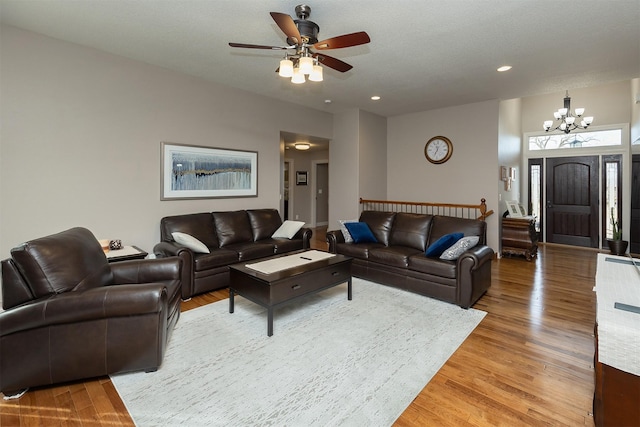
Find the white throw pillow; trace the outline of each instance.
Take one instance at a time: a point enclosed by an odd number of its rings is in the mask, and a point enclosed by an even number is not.
[[[440,257],[440,259],[447,260],[457,260],[462,253],[478,244],[479,240],[479,236],[470,236],[468,237],[464,237],[459,240],[454,244],[444,251]]]
[[[178,243],[190,249],[195,252],[200,253],[210,253],[210,252],[207,246],[196,238],[188,234],[180,232],[172,232],[173,239]]]
[[[347,228],[346,229],[345,223],[351,223],[358,222],[358,220],[338,220],[338,221],[340,225],[340,229],[344,237],[344,239],[346,243],[352,243],[353,239],[350,233]]]
[[[273,234],[271,237],[274,238],[285,238],[289,239],[293,238],[298,231],[304,226],[305,222],[300,221],[296,221],[286,220]]]

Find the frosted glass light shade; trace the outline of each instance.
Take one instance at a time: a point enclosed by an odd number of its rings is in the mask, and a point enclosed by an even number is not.
[[[280,61],[279,74],[282,77],[292,77],[293,75],[293,62],[288,59],[284,59]]]
[[[312,73],[313,69],[313,58],[309,57],[301,57],[299,61],[299,68],[303,74],[308,75]]]
[[[321,66],[319,65],[314,65],[311,74],[309,75],[309,79],[310,81],[319,82],[323,81],[323,70]]]
[[[575,115],[579,117],[583,115],[585,110],[584,108],[576,108],[575,111]]]
[[[558,110],[558,113],[563,117],[567,115],[568,109],[566,108],[562,108]]]
[[[300,84],[305,83],[305,78],[304,73],[299,69],[301,68],[298,68],[294,69],[293,75],[291,79],[291,82],[295,84]]]
[[[553,121],[549,120],[548,120],[544,122],[543,127],[545,130],[549,130],[553,124]]]
[[[575,119],[575,117],[570,117],[572,116],[568,117],[565,120],[568,125],[572,125],[574,123]]]
[[[590,125],[593,121],[594,118],[591,116],[589,116],[584,118],[584,122],[588,125]]]

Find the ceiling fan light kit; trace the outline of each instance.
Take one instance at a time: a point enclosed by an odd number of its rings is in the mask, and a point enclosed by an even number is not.
[[[269,12],[273,19],[286,36],[287,46],[271,46],[237,43],[229,43],[230,47],[243,48],[277,50],[294,50],[294,53],[286,52],[277,71],[280,77],[291,78],[291,83],[298,84],[304,83],[307,79],[314,82],[323,82],[323,69],[321,64],[341,72],[349,71],[352,66],[336,58],[314,52],[311,48],[319,50],[337,49],[365,44],[371,42],[367,32],[358,32],[335,37],[318,42],[317,36],[319,31],[319,25],[307,19],[310,15],[312,9],[306,5],[297,5],[295,11],[298,19],[294,20],[291,16],[277,12]]]

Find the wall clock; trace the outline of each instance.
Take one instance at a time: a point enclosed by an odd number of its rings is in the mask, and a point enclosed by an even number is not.
[[[424,153],[427,160],[432,163],[437,164],[441,164],[449,160],[452,154],[453,148],[451,141],[447,138],[443,136],[436,136],[428,140],[424,149]]]

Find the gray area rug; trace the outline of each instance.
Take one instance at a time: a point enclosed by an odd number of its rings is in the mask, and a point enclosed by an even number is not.
[[[353,301],[347,301],[346,283],[281,307],[275,311],[273,337],[266,337],[266,310],[241,297],[236,297],[234,314],[228,313],[228,301],[222,301],[182,313],[169,344],[163,364],[157,372],[114,375],[112,380],[137,426],[182,425],[191,426],[389,426],[394,422],[446,361],[480,322],[486,313],[475,309],[464,310],[454,305],[359,279],[353,279]]]

